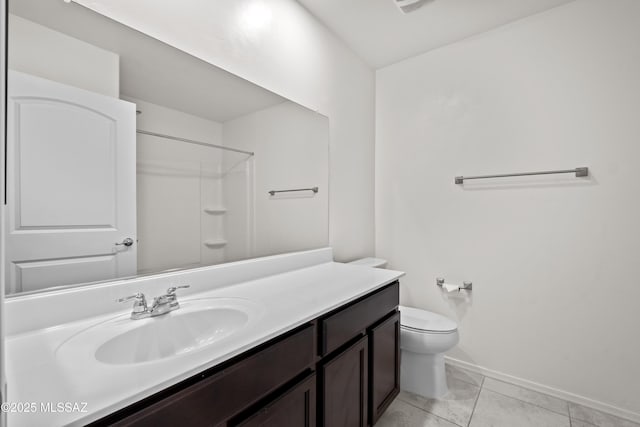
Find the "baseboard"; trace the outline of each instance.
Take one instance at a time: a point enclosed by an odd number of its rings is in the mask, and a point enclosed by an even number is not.
[[[506,374],[477,365],[446,356],[445,357],[446,362],[454,366],[458,367],[498,380],[519,386],[552,396],[561,399],[595,409],[599,411],[625,419],[633,422],[640,423],[640,413],[633,412],[565,391]]]

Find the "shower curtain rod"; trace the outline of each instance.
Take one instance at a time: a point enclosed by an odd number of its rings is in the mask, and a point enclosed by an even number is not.
[[[219,145],[207,143],[189,139],[174,136],[152,132],[144,130],[138,129],[136,131],[137,133],[167,139],[184,142],[197,145],[231,151],[246,154],[250,156],[254,156],[254,152],[251,152]]]

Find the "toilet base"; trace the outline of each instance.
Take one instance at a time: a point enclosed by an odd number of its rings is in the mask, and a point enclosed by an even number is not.
[[[426,354],[416,353],[405,350],[401,350],[401,389],[405,391],[423,396],[429,398],[439,398],[444,396],[448,391],[444,357],[444,353],[434,354]]]

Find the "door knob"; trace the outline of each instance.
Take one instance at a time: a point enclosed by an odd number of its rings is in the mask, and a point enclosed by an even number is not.
[[[131,238],[126,238],[120,243],[115,243],[115,245],[123,245],[127,247],[132,246],[134,242],[135,241]]]

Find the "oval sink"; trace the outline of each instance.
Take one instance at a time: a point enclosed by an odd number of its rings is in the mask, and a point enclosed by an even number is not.
[[[84,352],[91,351],[96,360],[105,364],[118,365],[146,363],[188,354],[229,337],[246,326],[253,317],[258,314],[260,306],[248,300],[226,298],[222,299],[204,299],[181,302],[181,308],[164,315],[134,321],[127,316],[120,316],[89,328],[72,337],[58,348],[58,357],[77,357],[79,351]]]
[[[153,321],[139,327],[120,334],[101,345],[96,351],[95,355],[97,360],[109,364],[125,364],[145,362],[178,355],[212,343],[228,336],[246,324],[249,318],[247,314],[239,310],[226,308],[213,308],[189,313],[181,313],[175,312],[175,316],[157,316]]]

